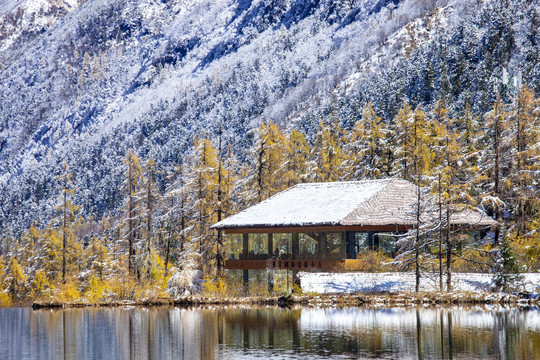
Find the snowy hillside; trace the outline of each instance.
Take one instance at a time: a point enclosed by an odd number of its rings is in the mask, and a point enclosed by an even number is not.
[[[152,0],[24,1],[3,0],[0,5],[0,192],[0,227],[18,230],[37,218],[46,223],[59,191],[54,179],[64,160],[74,172],[78,201],[85,213],[100,217],[105,211],[116,211],[122,202],[122,160],[130,149],[155,160],[163,171],[159,181],[164,188],[166,170],[181,162],[195,135],[215,134],[220,126],[224,128],[224,141],[233,143],[235,153],[241,158],[254,139],[250,130],[263,120],[271,120],[286,127],[300,127],[309,134],[320,119],[326,119],[332,113],[339,115],[345,127],[351,127],[358,118],[361,104],[369,100],[381,115],[393,116],[404,99],[429,106],[440,94],[439,68],[428,70],[416,63],[428,57],[434,66],[441,66],[429,52],[439,48],[437,39],[443,36],[449,49],[460,33],[470,41],[470,58],[461,59],[472,73],[448,74],[449,83],[468,76],[464,89],[452,88],[444,94],[458,111],[468,99],[485,96],[471,78],[479,71],[486,72],[486,88],[494,85],[488,81],[502,74],[502,65],[513,75],[526,58],[531,69],[521,71],[519,81],[540,87],[537,46],[536,53],[529,50],[539,36],[533,30],[538,18],[538,4],[517,0],[510,3],[520,11],[511,11],[506,24],[493,23],[485,19],[500,12],[495,1],[358,0],[354,1],[280,0],[224,0],[156,1]],[[497,40],[482,44],[493,24],[514,32],[515,45],[503,61],[495,56],[490,60],[495,66],[485,69],[481,46],[492,46]]]
[[[9,49],[7,48],[25,47],[26,43],[39,34],[46,31],[55,24],[65,15],[79,6],[82,1],[74,0],[62,0],[58,1],[52,0],[6,0],[1,4],[0,11],[0,52]]]

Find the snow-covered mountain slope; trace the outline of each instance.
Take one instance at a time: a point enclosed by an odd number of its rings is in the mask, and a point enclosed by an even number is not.
[[[6,0],[0,3],[0,52],[15,47],[22,47],[34,37],[46,31],[60,20],[65,15],[78,7],[82,1],[76,0]]]
[[[86,213],[98,215],[121,204],[122,159],[130,148],[156,160],[164,169],[180,161],[196,135],[215,133],[220,124],[240,157],[250,144],[252,135],[248,130],[262,120],[272,120],[285,126],[300,126],[308,131],[313,121],[326,117],[329,107],[343,104],[335,113],[344,114],[343,123],[350,126],[358,114],[348,110],[369,99],[382,114],[391,114],[393,106],[408,97],[415,102],[422,89],[406,84],[413,71],[401,72],[415,66],[414,61],[443,35],[486,28],[473,22],[501,1],[421,0],[358,0],[344,1],[322,0],[170,0],[4,1],[0,3],[0,189],[0,226],[17,227],[43,214],[40,221],[45,221],[59,193],[53,179],[64,160],[74,170],[80,203]],[[511,3],[524,9],[525,18],[509,24],[520,29],[532,24],[535,15],[530,12],[539,5],[516,0]],[[399,94],[388,94],[388,80],[393,78]]]

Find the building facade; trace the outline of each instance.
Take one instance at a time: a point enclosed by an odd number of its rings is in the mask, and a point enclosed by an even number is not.
[[[250,272],[259,272],[258,281],[266,275],[260,271],[265,271],[268,278],[268,284],[272,287],[276,277],[286,277],[288,285],[295,280],[295,274],[299,271],[359,271],[363,264],[358,255],[368,250],[378,250],[392,257],[396,255],[395,238],[416,226],[418,188],[408,181],[397,179],[383,179],[346,182],[299,184],[216,224],[212,227],[224,232],[226,236],[225,268],[233,272],[241,271],[244,282],[250,283]],[[467,209],[451,215],[451,224],[455,227],[487,227],[497,223],[480,211]]]

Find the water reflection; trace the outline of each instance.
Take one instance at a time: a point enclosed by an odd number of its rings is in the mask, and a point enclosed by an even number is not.
[[[540,312],[536,309],[523,310],[496,308],[399,308],[377,309],[358,308],[342,309],[217,308],[213,309],[72,309],[60,311],[33,311],[27,308],[0,309],[0,359],[243,359],[269,356],[283,359],[350,358],[467,359],[471,358],[494,359],[540,359]]]

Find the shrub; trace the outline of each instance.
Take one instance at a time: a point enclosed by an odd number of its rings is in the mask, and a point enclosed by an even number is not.
[[[108,290],[110,288],[108,283],[100,280],[96,276],[91,276],[88,280],[88,286],[85,293],[85,297],[89,302],[93,303],[97,303],[110,293]]]
[[[46,292],[53,288],[46,274],[42,269],[35,274],[33,279],[30,284],[30,294],[33,299],[39,299],[43,298],[47,293],[49,298],[52,294]]]
[[[219,277],[214,279],[210,279],[206,277],[204,282],[203,291],[203,295],[210,296],[225,297],[230,294],[228,294],[228,287],[225,278]]]
[[[80,291],[79,291],[77,282],[75,281],[70,281],[66,283],[61,285],[58,289],[57,298],[57,300],[64,302],[71,302],[77,300],[81,297]]]
[[[11,299],[8,293],[4,291],[3,291],[1,292],[0,293],[0,307],[9,307],[13,304],[12,303]]]
[[[381,252],[372,250],[369,250],[364,253],[357,254],[357,260],[359,260],[359,264],[357,270],[367,272],[375,272],[373,273],[383,272],[388,270],[388,264],[392,262],[392,258],[388,256]]]

